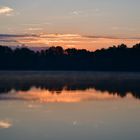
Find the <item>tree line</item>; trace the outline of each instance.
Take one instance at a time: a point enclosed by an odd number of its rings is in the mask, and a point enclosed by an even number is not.
[[[117,46],[113,46],[106,49],[102,49],[94,51],[89,51],[85,49],[75,49],[77,48],[64,49],[60,46],[47,48],[46,50],[34,51],[26,47],[13,49],[7,46],[0,46],[0,70],[67,70],[72,70],[79,71],[77,70],[102,71],[140,71],[140,43],[139,43],[130,48],[129,48],[124,44],[119,45]]]

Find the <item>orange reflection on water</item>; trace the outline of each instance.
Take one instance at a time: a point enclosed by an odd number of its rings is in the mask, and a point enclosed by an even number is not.
[[[111,100],[118,99],[122,98],[120,97],[116,94],[110,94],[107,92],[103,92],[103,93],[99,91],[93,90],[95,89],[91,89],[84,91],[72,91],[64,90],[61,92],[55,92],[57,91],[52,92],[44,89],[36,88],[32,88],[28,91],[24,92],[25,91],[20,91],[16,92],[15,98],[24,100],[29,101],[38,101],[42,103],[53,102],[59,102],[70,103],[86,101],[99,100]],[[12,96],[13,98],[13,93]]]

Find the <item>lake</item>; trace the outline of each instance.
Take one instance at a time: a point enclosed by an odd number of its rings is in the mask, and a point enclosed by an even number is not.
[[[33,71],[27,72],[22,72],[14,71],[12,72],[0,72],[0,140],[140,140],[140,73],[110,72],[64,72],[56,72],[46,71],[38,72]]]

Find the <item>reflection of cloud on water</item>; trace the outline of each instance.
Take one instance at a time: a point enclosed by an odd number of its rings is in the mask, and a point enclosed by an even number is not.
[[[35,88],[32,88],[28,91],[20,91],[14,92],[12,91],[8,93],[10,94],[5,94],[1,95],[1,98],[7,100],[16,100],[33,101],[37,101],[41,103],[56,102],[72,103],[77,102],[89,101],[102,100],[117,100],[122,98],[116,93],[117,94],[111,94],[108,92],[104,92],[98,91],[94,89],[89,89],[84,91],[80,90],[71,91],[65,90],[62,91],[61,94],[56,93],[58,92],[53,92],[53,93],[48,90],[34,87]],[[28,104],[28,108],[36,108],[40,107],[40,106],[33,104]],[[126,97],[126,98],[130,98],[132,99],[133,97],[130,92]]]
[[[61,91],[61,93],[54,91],[52,92],[46,89],[36,88],[37,87],[32,87],[30,90],[26,91],[18,91],[12,90],[7,94],[1,94],[0,97],[3,100],[18,100],[29,101],[33,101],[32,103],[27,105],[27,107],[32,109],[35,108],[40,108],[40,105],[38,105],[34,104],[34,101],[36,101],[40,103],[52,103],[56,102],[68,103],[72,103],[88,101],[97,101],[110,100],[114,100],[123,99],[121,96],[116,93],[112,93],[112,94],[107,91],[99,91],[95,89],[81,90],[69,90],[65,89]],[[124,99],[135,99],[131,92],[127,93]]]
[[[0,120],[0,129],[6,129],[11,127],[12,126],[12,122],[9,120]]]
[[[64,90],[59,95],[57,92],[53,92],[53,94],[49,91],[45,89],[36,88],[32,88],[28,91],[17,91],[15,95],[15,92],[14,94],[12,93],[7,95],[7,99],[9,98],[10,99],[22,100],[31,101],[38,101],[42,103],[53,102],[59,102],[70,103],[86,101],[101,100],[110,100],[119,99],[122,97],[120,97],[116,94],[114,95],[107,92],[103,92],[103,93],[99,91],[93,90],[95,89],[91,89],[84,91],[78,90],[74,91],[70,91]],[[31,108],[38,108],[38,106],[31,104],[29,104],[28,107]],[[6,95],[4,95],[5,96],[6,98]]]

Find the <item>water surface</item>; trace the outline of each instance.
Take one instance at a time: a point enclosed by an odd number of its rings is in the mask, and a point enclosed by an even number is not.
[[[113,140],[139,140],[140,138],[140,77],[140,73],[116,73],[86,72],[0,72],[0,139],[5,140],[36,140],[40,139],[57,140],[94,140]]]

